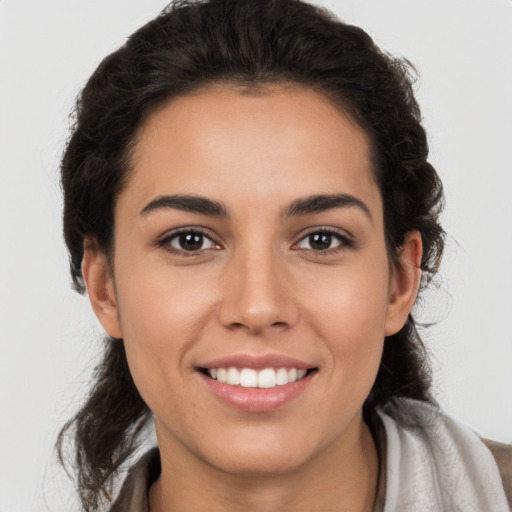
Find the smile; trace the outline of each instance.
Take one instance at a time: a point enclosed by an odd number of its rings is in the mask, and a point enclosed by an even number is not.
[[[251,368],[220,367],[218,368],[210,368],[206,370],[208,375],[213,379],[221,383],[225,383],[232,386],[240,386],[246,388],[263,388],[267,389],[285,385],[300,380],[306,376],[309,370],[303,369],[282,367],[278,369],[270,368],[266,368],[259,370]]]
[[[238,355],[212,361],[198,367],[197,375],[208,390],[225,404],[236,409],[251,412],[263,413],[277,410],[298,399],[303,395],[316,379],[319,369],[313,364],[287,357],[276,355],[271,355],[264,357],[254,357],[243,355]]]
[[[298,359],[284,354],[272,353],[261,355],[238,353],[199,363],[195,373],[207,390],[223,403],[236,409],[252,412],[267,412],[274,411],[298,399],[303,395],[316,379],[319,370],[314,361]]]

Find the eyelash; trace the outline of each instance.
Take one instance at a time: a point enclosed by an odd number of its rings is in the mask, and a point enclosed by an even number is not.
[[[189,250],[191,251],[176,248],[171,245],[172,241],[183,235],[197,235],[201,237],[204,245],[205,240],[208,240],[218,248],[220,244],[207,232],[199,228],[193,228],[188,227],[177,230],[157,241],[157,246],[162,248],[171,254],[185,257],[196,256],[208,249]]]
[[[327,235],[338,241],[338,245],[333,248],[321,249],[317,250],[313,249],[305,249],[316,256],[329,255],[334,255],[344,250],[354,248],[355,244],[352,238],[328,227],[321,227],[313,230],[304,235],[300,239],[291,249],[300,250],[302,249],[296,248],[300,243],[315,235]]]
[[[338,232],[330,228],[323,227],[314,229],[301,237],[298,242],[292,246],[292,250],[306,250],[316,256],[329,255],[333,255],[343,250],[349,249],[353,249],[355,245],[354,241],[349,237]],[[192,250],[179,249],[171,245],[172,241],[183,235],[197,235],[202,237],[202,246],[206,240],[210,241],[218,249],[220,245],[209,233],[199,228],[195,228],[185,227],[173,232],[157,241],[156,245],[161,248],[174,255],[187,257],[200,255],[201,252],[212,248]],[[301,249],[296,246],[311,237],[320,234],[330,236],[338,241],[338,245],[333,248],[322,249],[316,250],[311,248]]]

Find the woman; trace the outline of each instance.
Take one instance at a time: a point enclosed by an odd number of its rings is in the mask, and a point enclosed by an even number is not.
[[[441,182],[427,159],[428,147],[405,63],[384,55],[361,29],[343,24],[318,8],[293,0],[216,0],[177,4],[134,34],[125,46],[105,59],[90,79],[79,100],[76,125],[61,165],[65,198],[64,227],[76,289],[87,289],[92,306],[109,337],[103,362],[88,401],[62,433],[74,433],[78,487],[84,510],[96,510],[103,502],[113,510],[309,510],[509,510],[499,467],[507,448],[488,449],[474,434],[438,410],[430,394],[429,368],[411,313],[417,294],[437,271],[443,248],[443,231],[438,221],[443,199]],[[128,461],[151,417],[155,422],[158,446],[134,466],[115,501],[110,490],[123,463]]]

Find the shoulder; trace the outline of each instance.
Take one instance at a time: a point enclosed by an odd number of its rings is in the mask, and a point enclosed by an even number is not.
[[[482,441],[469,427],[440,409],[437,405],[408,399],[404,399],[378,411],[384,427],[387,457],[386,510],[412,510],[410,504],[415,504],[415,510],[439,510],[441,505],[441,510],[468,510],[468,503],[472,506],[471,510],[484,510],[501,511],[510,510],[510,489],[512,481],[512,456],[511,447],[498,443]]]
[[[154,448],[147,452],[131,467],[123,483],[118,496],[110,509],[110,512],[149,512],[148,492],[151,485],[158,477],[160,473],[160,458],[158,448]]]
[[[482,439],[483,442],[491,452],[497,464],[502,480],[504,489],[510,506],[512,507],[512,445],[500,443],[492,440]]]

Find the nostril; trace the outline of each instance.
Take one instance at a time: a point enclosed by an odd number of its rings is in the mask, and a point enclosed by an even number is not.
[[[243,323],[239,322],[232,322],[229,327],[232,329],[237,329],[246,328],[246,327]]]

